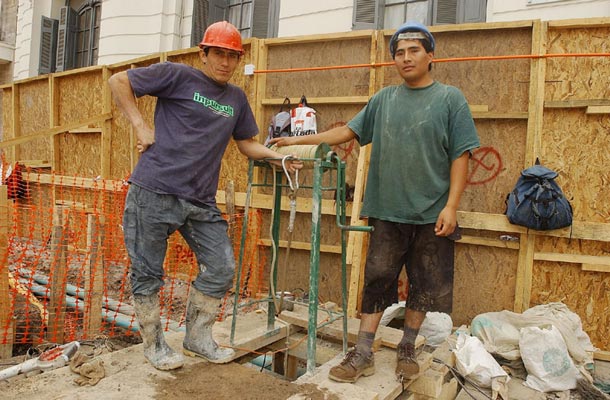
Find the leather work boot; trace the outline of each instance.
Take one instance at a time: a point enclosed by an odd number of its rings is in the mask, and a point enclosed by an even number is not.
[[[405,345],[399,345],[397,348],[397,358],[396,375],[399,380],[406,380],[413,379],[419,372],[419,366],[416,357],[415,345],[411,344],[407,344]]]
[[[172,370],[180,367],[184,364],[184,360],[183,356],[173,350],[165,341],[160,320],[160,311],[158,293],[148,295],[134,295],[134,306],[140,329],[139,329],[143,342],[145,358],[156,368],[160,370]]]
[[[372,353],[368,356],[365,355],[358,351],[357,347],[350,350],[340,364],[330,369],[328,377],[334,381],[350,383],[354,383],[361,375],[368,376],[375,374],[374,357]]]
[[[212,337],[212,327],[216,320],[218,308],[220,300],[204,294],[193,287],[190,291],[186,314],[186,332],[183,344],[183,353],[192,357],[201,357],[213,363],[225,363],[230,362],[233,358],[235,353],[232,349],[219,347]]]

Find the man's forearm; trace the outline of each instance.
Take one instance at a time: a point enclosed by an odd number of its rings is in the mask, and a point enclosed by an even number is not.
[[[466,152],[452,162],[450,170],[450,187],[448,200],[446,206],[457,210],[462,194],[466,187],[468,175],[468,170],[469,152]]]
[[[137,106],[131,85],[130,85],[127,73],[124,71],[112,76],[111,77],[108,82],[113,96],[113,99],[118,108],[134,126],[142,126],[144,122],[142,115]]]

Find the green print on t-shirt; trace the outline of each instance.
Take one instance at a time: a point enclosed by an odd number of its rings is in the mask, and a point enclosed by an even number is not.
[[[220,104],[214,100],[207,98],[195,91],[193,100],[203,105],[211,110],[217,114],[222,115],[228,117],[232,117],[234,114],[234,110],[232,106],[228,105],[224,105]]]

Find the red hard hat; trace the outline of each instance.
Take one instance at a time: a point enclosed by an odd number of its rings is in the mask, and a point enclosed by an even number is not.
[[[226,21],[220,21],[214,23],[207,28],[205,32],[202,40],[199,45],[200,48],[209,47],[218,47],[236,51],[243,55],[244,51],[242,47],[241,36],[239,32],[235,26]]]

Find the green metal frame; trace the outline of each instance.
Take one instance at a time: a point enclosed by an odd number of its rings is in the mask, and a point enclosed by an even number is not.
[[[312,189],[312,216],[309,289],[307,359],[307,372],[313,373],[315,369],[317,330],[341,318],[343,319],[343,352],[347,352],[347,269],[346,264],[347,230],[372,231],[370,226],[348,226],[346,222],[345,163],[333,152],[327,144],[323,143],[316,149],[315,158],[300,158],[304,163],[312,165],[313,181],[310,186],[300,186],[300,188]],[[317,326],[320,252],[320,235],[322,191],[336,191],[336,222],[341,231],[342,277],[342,313],[325,310],[329,315],[329,321]],[[276,171],[271,183],[268,172],[274,170],[267,161],[250,161],[248,172],[248,184],[246,196],[246,207],[241,238],[234,298],[230,343],[234,346],[236,323],[239,308],[262,302],[268,302],[267,335],[273,335],[280,328],[275,328],[275,293],[272,293],[271,287],[276,287],[279,256],[274,258],[272,281],[268,297],[239,304],[240,296],[241,276],[248,221],[248,213],[252,187],[274,187],[275,194],[271,232],[275,254],[279,254],[280,221],[282,188],[290,188],[285,182],[283,170]],[[260,183],[253,183],[254,166],[265,168],[264,180]],[[323,175],[330,170],[330,184],[323,186]]]

